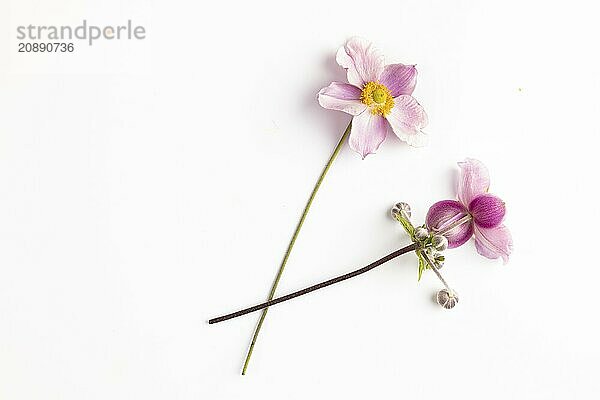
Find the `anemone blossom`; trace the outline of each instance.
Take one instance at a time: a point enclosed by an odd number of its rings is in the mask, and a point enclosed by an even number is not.
[[[363,159],[377,149],[391,129],[403,140],[414,146],[424,145],[426,136],[421,130],[427,123],[427,117],[423,109],[411,95],[416,84],[416,67],[399,64],[385,65],[382,55],[368,41],[353,37],[338,51],[336,58],[339,64],[347,70],[348,83],[334,82],[319,92],[318,101],[325,108],[344,111],[354,117],[345,130],[316,182],[284,255],[268,296],[268,302],[273,300],[280,280],[297,238],[321,184],[347,139],[351,148],[360,153]],[[245,374],[256,342],[267,313],[267,305],[263,310],[255,329],[241,374]]]
[[[417,71],[415,65],[393,64],[385,65],[383,56],[369,41],[355,37],[348,40],[346,44],[337,51],[336,60],[340,66],[346,69],[348,82],[333,82],[318,93],[318,101],[321,106],[328,109],[343,111],[353,116],[352,125],[349,141],[350,147],[364,158],[375,152],[391,130],[402,140],[413,146],[424,146],[428,140],[422,130],[427,124],[427,116],[423,108],[412,95],[416,82]]]
[[[490,182],[488,170],[483,163],[474,159],[468,159],[458,164],[461,169],[457,191],[459,200],[443,200],[432,205],[428,212],[426,219],[426,225],[433,232],[442,232],[448,240],[448,248],[456,248],[467,242],[473,235],[475,239],[475,245],[479,254],[491,259],[502,258],[504,263],[508,262],[509,256],[512,251],[512,238],[510,232],[502,223],[506,212],[505,203],[497,196],[487,193]]]

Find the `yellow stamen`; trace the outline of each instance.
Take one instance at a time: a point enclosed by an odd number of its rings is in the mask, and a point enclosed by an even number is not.
[[[387,116],[390,112],[394,105],[394,100],[388,88],[382,84],[374,82],[367,82],[364,87],[360,98],[363,103],[368,106],[372,114],[377,115]]]

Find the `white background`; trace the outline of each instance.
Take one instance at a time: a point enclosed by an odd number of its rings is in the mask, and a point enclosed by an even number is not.
[[[598,11],[593,1],[392,1],[211,2],[157,1],[16,1],[2,4],[0,15],[0,399],[439,399],[587,399],[600,398],[598,327],[598,156],[600,72]],[[516,249],[508,266],[479,256],[471,243],[450,252],[443,273],[462,298],[455,310],[444,311],[431,301],[440,284],[430,272],[417,284],[416,257],[408,254],[358,278],[271,309],[246,377],[238,375],[258,313],[210,327],[207,319],[264,300],[311,187],[349,120],[345,114],[320,108],[314,97],[320,88],[345,76],[334,60],[335,51],[352,34],[369,38],[385,53],[388,62],[417,63],[419,77],[415,95],[429,113],[430,146],[414,150],[392,136],[365,161],[345,146],[330,172],[306,222],[279,288],[280,295],[366,264],[408,242],[399,225],[388,216],[391,204],[401,200],[412,204],[415,223],[420,223],[432,202],[455,196],[456,162],[470,155],[487,163],[492,177],[491,191],[505,200]],[[84,18],[96,25],[118,25],[130,20],[147,28],[144,41],[78,43],[73,54],[18,54],[16,36],[17,25],[80,24]]]

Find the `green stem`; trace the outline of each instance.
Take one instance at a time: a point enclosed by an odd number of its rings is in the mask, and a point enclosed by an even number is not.
[[[335,148],[315,185],[306,205],[288,246],[272,286],[268,297],[268,301],[273,299],[280,280],[288,260],[297,238],[316,195],[326,175],[341,149],[344,143],[350,134],[352,121],[350,122],[344,133]],[[269,308],[264,308],[261,314],[257,325],[255,329],[251,343],[243,366],[242,375],[245,375],[259,334],[267,314]]]

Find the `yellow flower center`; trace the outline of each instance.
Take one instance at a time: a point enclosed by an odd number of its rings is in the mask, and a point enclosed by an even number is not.
[[[360,98],[363,103],[368,106],[372,114],[377,115],[387,116],[390,112],[394,105],[394,100],[388,88],[382,84],[374,82],[367,82],[364,87]]]

